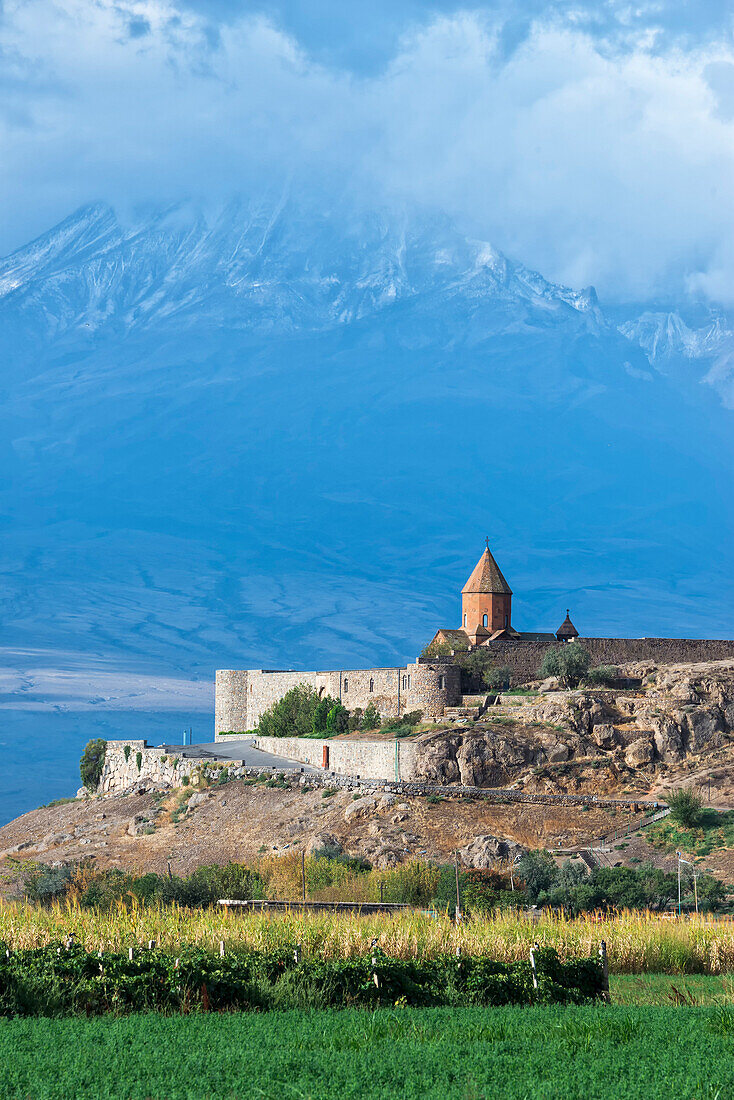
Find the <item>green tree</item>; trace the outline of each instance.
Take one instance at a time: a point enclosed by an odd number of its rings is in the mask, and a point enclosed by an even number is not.
[[[313,710],[312,721],[312,733],[317,736],[322,735],[326,732],[327,726],[327,719],[329,711],[333,702],[327,697],[322,697],[316,704]]]
[[[98,737],[89,741],[80,760],[80,773],[83,785],[91,791],[96,791],[102,772],[106,755],[107,741]]]
[[[530,903],[535,903],[540,895],[548,891],[554,884],[558,876],[558,869],[553,859],[547,851],[541,850],[530,850],[519,861],[517,867],[517,876],[524,881],[527,896]]]
[[[316,692],[309,686],[302,684],[289,690],[283,697],[262,714],[259,724],[259,732],[260,736],[285,737],[306,737],[314,734],[314,713],[320,701]]]
[[[550,650],[544,655],[538,674],[541,678],[557,677],[565,687],[573,689],[578,686],[589,670],[591,659],[587,650],[577,640],[562,645]]]
[[[485,670],[483,676],[485,686],[491,690],[502,690],[510,687],[512,679],[512,673],[511,669],[505,666],[500,668],[492,667]]]
[[[680,788],[670,793],[666,800],[671,812],[671,819],[684,827],[694,827],[699,823],[702,812],[703,802],[701,797],[689,789]]]
[[[328,713],[326,722],[327,732],[331,735],[335,735],[347,732],[349,724],[349,712],[342,704],[335,702]]]
[[[360,726],[360,730],[368,730],[379,729],[381,724],[381,716],[379,711],[374,703],[370,702],[364,711]]]

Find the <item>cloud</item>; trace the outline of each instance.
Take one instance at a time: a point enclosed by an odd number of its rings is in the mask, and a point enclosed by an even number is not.
[[[478,12],[452,12],[412,28],[380,71],[361,75],[317,61],[293,36],[264,15],[244,14],[214,24],[199,11],[164,0],[10,0],[0,22],[0,204],[8,214],[0,248],[17,246],[85,201],[104,200],[120,206],[191,198],[212,203],[237,192],[290,187],[320,190],[327,207],[345,190],[362,201],[438,207],[550,278],[577,286],[593,282],[606,297],[645,299],[690,294],[734,305],[734,250],[722,244],[732,238],[734,215],[729,196],[734,161],[733,54],[730,46],[708,39],[686,49],[680,43],[663,46],[650,29],[611,38],[588,29],[593,21],[577,8],[570,17],[537,20],[508,44],[507,23]]]

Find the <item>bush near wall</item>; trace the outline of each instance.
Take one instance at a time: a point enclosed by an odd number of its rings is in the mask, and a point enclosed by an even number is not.
[[[186,949],[177,955],[155,949],[134,951],[132,960],[127,953],[89,952],[79,947],[51,944],[46,947],[6,953],[5,945],[0,945],[0,1016],[52,1016],[142,1011],[239,1010],[393,1005],[481,1005],[580,1004],[603,996],[603,975],[599,958],[591,957],[562,962],[552,947],[535,951],[537,985],[535,989],[530,961],[503,963],[483,957],[438,956],[431,959],[394,959],[375,948],[369,955],[345,959],[302,956],[298,947],[262,952],[239,952],[222,956],[209,951]]]
[[[96,791],[103,770],[106,754],[107,744],[106,740],[98,738],[89,741],[80,760],[80,774],[83,784],[88,790]]]

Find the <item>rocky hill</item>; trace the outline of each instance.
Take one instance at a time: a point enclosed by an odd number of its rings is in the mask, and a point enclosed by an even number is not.
[[[621,677],[641,684],[633,689],[582,688],[575,691],[559,691],[553,682],[520,696],[504,696],[471,725],[423,735],[425,778],[428,782],[501,787],[514,786],[531,792],[603,794],[661,798],[673,786],[704,782],[717,798],[728,799],[734,792],[734,660],[694,664],[658,665],[646,661],[621,666]]]
[[[729,808],[734,792],[734,660],[694,665],[655,666],[649,663],[626,666],[622,672],[640,682],[639,689],[546,690],[504,702],[474,724],[455,725],[419,735],[424,752],[426,781],[456,786],[455,796],[435,797],[325,788],[305,775],[239,779],[198,789],[141,781],[127,793],[67,802],[35,810],[0,828],[0,860],[5,860],[6,886],[18,877],[18,867],[25,859],[46,862],[92,860],[99,868],[118,867],[187,873],[201,863],[254,860],[258,854],[330,847],[366,857],[377,866],[391,866],[411,858],[448,859],[458,847],[467,865],[487,866],[515,846],[561,848],[588,846],[630,823],[631,810],[594,805],[593,796],[664,799],[666,791],[679,786],[699,787],[714,806]],[[463,794],[460,786],[511,787],[528,793],[588,795],[587,805],[504,804]],[[620,859],[661,858],[643,839],[634,842]],[[729,876],[734,870],[731,854],[725,848],[710,858]]]

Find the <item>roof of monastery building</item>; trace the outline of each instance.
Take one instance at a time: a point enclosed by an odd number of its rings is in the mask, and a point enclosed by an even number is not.
[[[462,590],[462,594],[478,593],[495,594],[513,594],[493,556],[487,547],[478,562]]]

